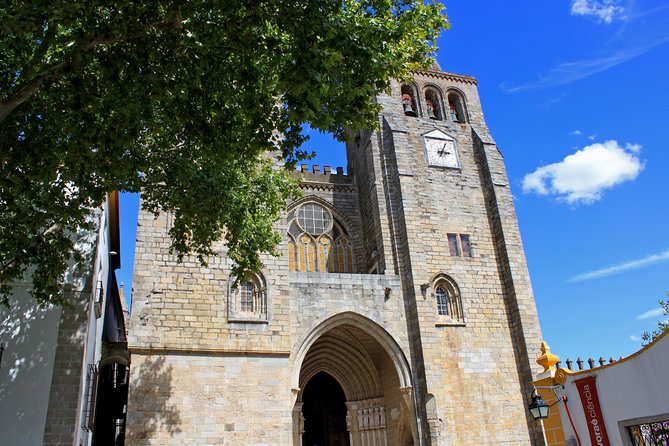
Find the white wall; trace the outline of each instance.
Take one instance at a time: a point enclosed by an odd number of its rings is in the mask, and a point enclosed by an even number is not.
[[[0,367],[0,445],[31,446],[42,444],[52,376],[61,311],[60,307],[49,309],[38,309],[28,293],[29,284],[17,284],[9,309],[0,306],[0,340],[6,346]]]
[[[27,446],[42,445],[44,438],[58,337],[61,321],[61,308],[57,307],[46,310],[37,308],[35,301],[29,296],[30,282],[15,284],[9,309],[0,306],[0,341],[4,343],[5,349],[0,367],[0,446]],[[100,360],[103,317],[97,318],[93,307],[98,279],[103,282],[106,300],[108,274],[113,274],[109,262],[109,205],[102,209],[97,210],[91,218],[96,223],[93,231],[77,233],[77,247],[84,255],[86,262],[82,271],[71,267],[65,277],[65,282],[83,293],[82,297],[88,301],[87,327],[76,335],[85,346],[81,364],[82,371],[78,389],[71,389],[79,399],[76,421],[75,444],[90,445],[91,435],[81,429],[81,417],[85,394],[87,365],[96,363]]]
[[[569,374],[564,384],[565,389],[557,392],[566,394],[573,421],[583,446],[591,445],[582,404],[574,381],[589,376],[596,376],[596,386],[607,432],[612,445],[625,445],[618,423],[622,421],[669,414],[669,335],[665,334],[663,338],[627,358],[612,364],[590,370]],[[562,403],[559,407],[566,438],[574,435]]]

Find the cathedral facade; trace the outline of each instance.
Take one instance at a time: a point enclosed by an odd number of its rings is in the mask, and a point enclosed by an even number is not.
[[[391,95],[380,95],[379,130],[352,135],[346,146],[348,169],[301,169],[303,197],[290,204],[277,228],[283,235],[279,257],[265,257],[263,270],[234,287],[224,246],[205,268],[190,259],[180,264],[169,253],[170,215],[157,218],[140,211],[129,344],[131,365],[126,444],[343,446],[476,445],[482,444],[543,445],[543,433],[526,411],[535,370],[532,363],[541,335],[509,184],[501,155],[484,122],[475,78],[447,73],[436,67],[416,73],[412,82],[393,82]]]

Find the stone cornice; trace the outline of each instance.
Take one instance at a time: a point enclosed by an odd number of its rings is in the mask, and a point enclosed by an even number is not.
[[[146,345],[144,346],[134,346],[127,348],[131,354],[156,355],[181,354],[227,356],[269,356],[286,357],[290,356],[291,351],[273,350],[257,350],[214,348],[194,346],[185,348],[162,345]]]
[[[413,73],[419,74],[423,76],[465,83],[476,85],[479,83],[476,78],[470,76],[466,76],[442,71],[424,70],[417,70]]]
[[[300,183],[300,188],[304,190],[332,191],[339,192],[345,192],[354,193],[358,190],[352,185],[327,183],[315,182],[310,182],[304,181]]]

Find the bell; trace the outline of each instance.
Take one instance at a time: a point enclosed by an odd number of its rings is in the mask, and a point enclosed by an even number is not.
[[[434,112],[434,108],[433,104],[431,100],[426,100],[427,112],[428,117],[431,119],[437,119],[437,117]]]
[[[454,105],[451,104],[450,106],[450,110],[451,118],[453,122],[459,122],[457,111]]]
[[[404,110],[405,115],[414,117],[417,115],[416,114],[412,106],[413,102],[413,98],[410,94],[404,93],[402,96],[402,102]]]

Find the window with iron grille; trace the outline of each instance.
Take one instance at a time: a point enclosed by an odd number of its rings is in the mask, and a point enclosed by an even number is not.
[[[97,318],[101,317],[102,313],[102,309],[104,298],[104,288],[102,280],[98,280],[96,286],[94,306],[95,313]]]
[[[669,420],[658,421],[640,424],[626,427],[631,441],[634,446],[665,446],[669,445]]]
[[[92,431],[94,427],[94,417],[98,383],[98,367],[94,364],[90,364],[87,369],[86,386],[85,397],[83,411],[83,429],[87,431]]]

